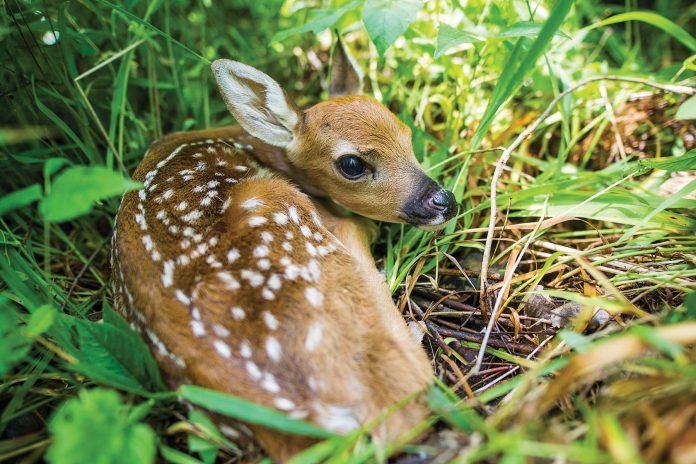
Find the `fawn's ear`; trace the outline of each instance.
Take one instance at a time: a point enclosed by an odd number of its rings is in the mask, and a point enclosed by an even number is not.
[[[331,68],[331,76],[329,92],[331,97],[343,95],[360,95],[362,92],[362,73],[356,64],[353,58],[348,52],[343,43],[339,34],[333,52]]]
[[[301,118],[301,113],[288,98],[278,83],[264,73],[252,67],[239,62],[225,59],[221,59],[213,62],[211,67],[220,91],[228,109],[243,128],[250,134],[271,145],[284,148],[292,141],[299,130]]]

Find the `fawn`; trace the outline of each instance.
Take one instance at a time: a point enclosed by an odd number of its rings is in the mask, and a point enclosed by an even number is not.
[[[255,68],[230,60],[216,60],[211,67],[226,106],[241,126],[173,134],[154,142],[132,177],[144,183],[144,189],[125,194],[116,219],[112,255],[116,306],[146,339],[171,387],[190,382],[242,397],[339,433],[346,433],[380,414],[387,407],[426,386],[433,379],[430,362],[395,307],[383,277],[377,270],[369,249],[375,230],[365,218],[339,216],[327,199],[368,218],[433,228],[442,227],[456,212],[453,196],[424,174],[413,153],[409,129],[375,99],[360,95],[362,77],[339,39],[332,58],[331,98],[300,112],[275,81]],[[274,460],[284,461],[313,442],[262,427],[250,426],[256,438]],[[427,415],[421,399],[392,414],[372,432],[377,439],[393,439],[414,426]],[[231,433],[230,424],[218,417],[222,430]]]

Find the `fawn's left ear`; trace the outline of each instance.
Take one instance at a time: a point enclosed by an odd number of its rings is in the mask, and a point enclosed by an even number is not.
[[[362,92],[362,72],[356,64],[353,58],[349,53],[342,41],[340,35],[337,34],[337,41],[333,53],[331,67],[331,76],[329,92],[331,97],[343,95],[360,95]]]
[[[211,67],[221,93],[228,109],[243,128],[250,134],[271,145],[284,148],[291,143],[299,130],[301,118],[301,113],[288,98],[279,84],[266,74],[250,66],[231,60],[221,59],[213,62]]]

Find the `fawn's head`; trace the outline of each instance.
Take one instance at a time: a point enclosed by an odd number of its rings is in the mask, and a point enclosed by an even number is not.
[[[248,133],[266,143],[284,149],[286,159],[282,161],[301,174],[307,190],[325,195],[353,212],[377,220],[412,224],[424,228],[439,229],[455,214],[456,206],[453,195],[428,177],[420,167],[413,152],[410,129],[374,98],[360,95],[362,84],[361,74],[339,39],[333,55],[330,98],[304,111],[300,111],[289,99],[283,89],[271,78],[257,69],[234,61],[221,59],[214,62],[211,67],[229,111]]]

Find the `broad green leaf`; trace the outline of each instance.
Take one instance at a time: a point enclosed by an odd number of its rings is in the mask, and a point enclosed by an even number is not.
[[[681,104],[677,111],[675,117],[676,119],[687,120],[696,119],[696,95],[693,95]]]
[[[379,56],[382,57],[387,49],[392,45],[397,38],[407,30],[410,25],[416,18],[423,5],[423,0],[366,0],[362,12],[364,24],[371,39],[377,49]]]
[[[312,424],[290,418],[275,410],[226,394],[201,387],[189,385],[184,385],[177,390],[180,396],[194,404],[215,412],[249,423],[261,425],[277,430],[293,434],[322,438],[331,438],[333,434]]]
[[[43,199],[40,205],[40,210],[45,219],[54,222],[65,221],[90,212],[95,202],[124,193],[129,190],[139,188],[141,184],[124,177],[119,173],[100,166],[77,166],[68,169],[58,176],[52,185],[50,193]]]
[[[124,405],[116,392],[111,390],[97,388],[92,390],[82,389],[77,398],[69,399],[61,405],[51,418],[49,426],[53,439],[46,455],[47,461],[54,464],[149,464],[154,462],[156,453],[156,436],[150,426],[133,420],[130,416],[130,405]]]
[[[477,149],[499,109],[518,91],[527,75],[534,66],[557,32],[573,4],[572,0],[559,0],[555,5],[548,19],[544,24],[536,38],[527,51],[523,53],[523,41],[531,40],[525,37],[521,37],[508,55],[502,74],[497,82],[485,112],[477,129],[472,138],[471,150]]]
[[[340,21],[345,15],[354,10],[360,5],[360,2],[355,1],[346,4],[339,8],[333,9],[324,9],[312,10],[308,20],[305,24],[276,33],[271,40],[271,43],[282,41],[291,36],[306,32],[318,33],[333,26]]]
[[[589,30],[628,21],[641,21],[661,29],[671,35],[677,40],[690,49],[691,53],[696,52],[696,39],[685,30],[675,23],[665,17],[653,12],[647,11],[637,11],[635,12],[621,13],[598,22],[584,29]]]
[[[0,216],[16,209],[21,208],[41,199],[42,193],[41,188],[37,183],[32,185],[10,193],[0,198]]]
[[[438,29],[437,44],[434,56],[437,59],[450,49],[466,43],[475,43],[480,42],[484,40],[472,32],[464,30],[460,30],[452,27],[446,24],[442,24]]]
[[[75,343],[64,348],[78,361],[68,366],[72,369],[80,372],[96,382],[133,392],[145,395],[149,392],[163,391],[165,388],[161,380],[157,365],[149,350],[140,337],[117,315],[107,308],[104,323],[98,323],[66,316],[61,319],[69,327],[73,327],[76,332]]]
[[[640,160],[638,164],[654,169],[658,169],[671,172],[696,170],[696,149],[693,149],[683,155],[656,159],[650,159]]]

